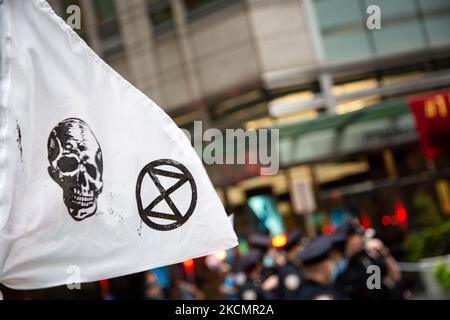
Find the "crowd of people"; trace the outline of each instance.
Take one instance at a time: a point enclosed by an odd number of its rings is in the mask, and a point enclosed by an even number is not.
[[[181,264],[160,268],[123,277],[92,283],[82,284],[82,290],[68,290],[66,286],[32,291],[12,291],[4,287],[0,289],[7,299],[105,299],[109,300],[132,299],[166,299],[189,300],[217,299],[242,300],[268,300],[275,299],[298,300],[314,300],[405,299],[405,293],[401,272],[398,264],[382,241],[373,237],[369,237],[357,220],[347,219],[331,234],[323,235],[310,239],[300,230],[287,234],[282,245],[274,246],[272,236],[260,233],[252,234],[247,240],[249,246],[246,254],[240,254],[237,248],[228,252],[226,259],[210,256],[190,261],[190,264]]]
[[[293,300],[335,300],[350,299],[354,300],[365,299],[369,300],[384,299],[404,299],[404,289],[402,283],[402,277],[399,266],[385,245],[379,239],[367,237],[357,220],[347,220],[338,227],[335,232],[329,235],[323,235],[309,241],[300,230],[289,234],[285,245],[281,248],[273,248],[269,236],[255,235],[250,238],[251,251],[234,264],[233,272],[229,275],[233,280],[233,287],[239,299],[248,300],[286,299]]]

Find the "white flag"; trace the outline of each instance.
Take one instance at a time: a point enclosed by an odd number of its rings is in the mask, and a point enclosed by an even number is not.
[[[186,136],[158,106],[108,66],[56,15],[44,0],[4,0],[0,5],[1,58],[0,113],[0,283],[15,289],[32,289],[61,285],[71,282],[88,282],[138,272],[231,248],[237,244],[237,239],[220,201],[199,159]]]

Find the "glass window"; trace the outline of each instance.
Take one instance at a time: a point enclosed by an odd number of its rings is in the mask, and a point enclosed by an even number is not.
[[[196,10],[202,8],[204,8],[216,3],[223,2],[228,1],[226,0],[185,0],[186,9],[188,12]]]
[[[369,5],[377,5],[380,7],[382,20],[394,18],[402,16],[408,16],[413,19],[416,15],[416,9],[415,0],[402,0],[398,1],[386,0],[365,0],[365,5],[366,9]]]
[[[150,19],[154,27],[156,32],[164,30],[174,28],[174,23],[173,16],[169,0],[148,0],[148,4]]]
[[[425,19],[425,24],[429,40],[431,46],[437,46],[441,45],[450,44],[450,12],[448,15],[444,15],[440,17],[428,18]]]
[[[423,34],[420,27],[419,21],[413,20],[388,25],[386,24],[382,26],[381,30],[377,30],[373,33],[376,49],[378,54],[389,54],[418,49],[425,47],[425,43],[423,38]]]
[[[450,0],[404,0],[400,1],[386,0],[315,0],[318,23],[321,29],[326,56],[329,62],[342,62],[368,58],[374,55],[381,55],[397,53],[424,48],[430,43],[434,46],[450,42],[448,35],[450,28]],[[369,5],[379,5],[381,12],[381,30],[368,30],[366,26],[368,15],[366,11]]]
[[[191,11],[199,8],[208,4],[209,3],[216,1],[217,0],[186,0],[185,3],[187,11]]]
[[[419,0],[420,6],[424,12],[426,12],[436,10],[448,10],[450,7],[450,2],[447,0]]]
[[[316,0],[316,10],[319,24],[322,32],[326,56],[328,61],[333,63],[349,61],[368,57],[372,54],[370,48],[365,29],[365,24],[363,24],[362,9],[359,0]]]
[[[448,44],[450,43],[449,31],[450,29],[450,1],[446,0],[419,0],[420,6],[424,17],[424,21],[427,35],[431,46],[436,46]]]
[[[94,0],[94,5],[96,12],[97,20],[98,24],[101,24],[109,22],[116,19],[116,14],[115,5],[113,0]]]
[[[338,26],[347,25],[352,23],[356,23],[362,28],[361,21],[362,21],[360,3],[359,5],[359,0],[316,0],[316,10],[320,26],[324,30]]]
[[[203,16],[205,14],[209,13],[226,6],[234,3],[239,0],[184,0],[187,13],[189,19]]]
[[[415,0],[404,0],[400,1],[382,0],[365,0],[366,7],[372,4],[379,6],[381,11],[381,29],[370,32],[374,40],[377,54],[389,54],[423,48],[426,44],[424,37],[423,25],[418,15],[417,8]]]
[[[354,31],[330,35],[324,37],[324,46],[327,58],[328,61],[332,63],[342,62],[356,60],[366,58],[372,55],[366,33],[362,30],[356,30]]]
[[[114,0],[94,0],[93,3],[96,15],[98,32],[102,42],[103,52],[105,56],[113,54],[122,50],[122,45],[120,32]]]

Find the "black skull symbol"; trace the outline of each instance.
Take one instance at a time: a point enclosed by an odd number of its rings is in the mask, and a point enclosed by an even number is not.
[[[97,201],[98,195],[102,192],[103,184],[102,176],[103,170],[103,165],[102,152],[99,143],[91,130],[83,120],[75,118],[69,118],[60,122],[51,132],[47,143],[49,164],[48,171],[53,180],[63,189],[63,194],[64,202],[71,216],[74,220],[79,221],[94,215],[97,209]]]

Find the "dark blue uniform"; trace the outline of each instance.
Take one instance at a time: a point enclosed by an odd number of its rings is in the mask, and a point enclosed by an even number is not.
[[[253,282],[249,279],[247,279],[243,286],[239,288],[239,292],[238,292],[240,300],[269,300],[273,299],[272,295],[268,292],[264,290],[260,287],[260,282],[258,281],[253,281]]]
[[[296,294],[299,289],[303,279],[303,273],[297,261],[292,261],[291,253],[296,252],[301,244],[302,239],[304,235],[301,230],[296,230],[287,235],[287,240],[286,244],[283,249],[285,251],[287,260],[286,264],[282,266],[277,270],[277,274],[279,281],[277,291],[277,295],[279,299],[290,300],[295,299]]]
[[[298,291],[303,281],[303,274],[300,268],[292,263],[288,261],[287,263],[278,270],[277,274],[279,278],[278,295],[280,299],[290,300],[295,299]]]
[[[243,300],[268,300],[272,298],[270,294],[261,288],[261,280],[260,282],[261,275],[255,279],[250,279],[250,274],[254,271],[259,267],[262,269],[262,265],[261,261],[262,257],[262,254],[259,250],[251,249],[247,256],[244,256],[240,262],[239,267],[240,270],[239,275],[236,279],[236,287],[238,291],[239,298]]]
[[[347,298],[341,294],[331,286],[325,286],[311,280],[305,279],[302,284],[300,289],[297,294],[295,298],[299,300],[342,300]]]
[[[384,277],[387,272],[385,263],[385,259],[382,255],[378,258],[370,257],[363,249],[360,252],[349,259],[346,269],[338,275],[335,281],[335,285],[338,290],[353,300],[374,300],[403,299],[401,283],[392,288],[387,287],[382,281],[380,289],[369,289],[367,285],[367,281],[370,275],[366,272],[370,266],[378,266],[381,272],[380,276]],[[347,238],[352,235],[356,235],[363,236],[363,230],[361,226],[351,220],[346,220],[337,228],[335,237],[340,237],[338,243],[344,253]]]
[[[360,253],[350,258],[347,268],[335,279],[335,284],[339,291],[348,296],[353,300],[374,300],[403,299],[401,285],[397,285],[392,288],[386,286],[382,280],[381,283],[381,287],[378,289],[369,289],[367,285],[367,281],[370,275],[367,271],[369,266],[378,266],[380,269],[382,279],[387,273],[383,257],[375,259],[367,255],[366,251],[361,251]]]
[[[304,279],[294,299],[305,300],[339,300],[347,298],[343,294],[339,293],[333,286],[331,282],[331,274],[323,274],[320,272],[330,272],[325,268],[320,268],[327,259],[334,248],[334,244],[336,240],[334,236],[321,236],[312,241],[298,256],[304,267]],[[323,279],[321,284],[313,279]]]

